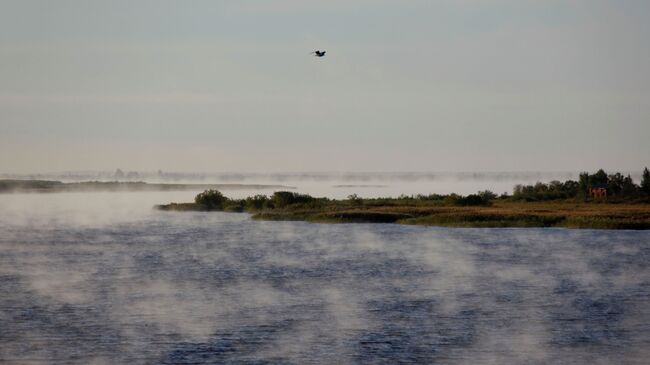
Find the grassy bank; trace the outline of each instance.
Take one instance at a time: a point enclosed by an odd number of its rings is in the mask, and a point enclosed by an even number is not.
[[[354,196],[343,200],[332,200],[325,198],[314,198],[293,193],[281,192],[280,196],[275,194],[271,197],[258,196],[240,200],[232,200],[221,196],[216,204],[208,206],[198,200],[193,203],[174,203],[157,206],[158,209],[173,211],[219,211],[250,212],[253,219],[266,220],[287,220],[332,223],[390,223],[435,226],[462,227],[555,227],[609,229],[650,229],[650,204],[642,202],[633,203],[583,202],[572,200],[562,200],[539,202],[516,201],[508,198],[479,199],[480,195],[461,197],[453,195],[434,199],[403,197],[399,198],[361,199]]]
[[[254,213],[253,218],[267,220],[302,220],[314,222],[343,223],[392,223],[433,226],[464,227],[556,227],[610,229],[650,229],[650,205],[610,204],[578,204],[570,202],[535,203],[498,202],[489,207],[445,207],[389,206],[344,208],[340,207],[324,207],[320,209],[308,209],[292,208],[265,210]]]

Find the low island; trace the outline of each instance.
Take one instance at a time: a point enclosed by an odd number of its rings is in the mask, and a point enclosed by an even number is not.
[[[244,199],[229,199],[216,190],[207,190],[197,195],[193,203],[173,203],[155,206],[159,209],[167,211],[219,211],[252,213],[252,219],[269,220],[292,220],[329,223],[391,223],[436,226],[463,227],[552,227],[610,229],[650,229],[650,173],[646,167],[641,184],[635,184],[630,176],[618,174],[607,175],[602,169],[594,174],[582,173],[579,181],[540,183],[533,185],[516,185],[512,194],[497,195],[489,191],[483,191],[465,196],[455,194],[441,195],[437,194],[366,199],[353,195],[341,200],[314,197],[289,191],[277,191],[272,196],[258,195]]]

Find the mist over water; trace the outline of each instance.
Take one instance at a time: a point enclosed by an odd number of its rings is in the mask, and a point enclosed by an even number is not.
[[[650,233],[645,231],[603,231],[552,229],[455,229],[375,224],[322,224],[252,221],[247,214],[159,212],[150,208],[157,203],[192,200],[194,192],[171,193],[81,193],[0,195],[0,364],[75,364],[330,363],[573,364],[647,363],[650,345]]]
[[[55,180],[66,182],[109,181],[144,181],[150,183],[223,184],[252,184],[281,185],[296,191],[318,197],[324,197],[342,199],[353,193],[365,198],[386,197],[396,197],[402,195],[433,194],[471,194],[481,190],[490,190],[495,193],[511,193],[515,184],[533,184],[540,181],[545,182],[556,180],[578,179],[579,172],[365,172],[257,173],[213,173],[203,172],[189,173],[130,171],[126,173],[100,172],[36,173],[32,174],[0,174],[0,178],[20,179]],[[260,193],[271,194],[274,189],[254,190],[243,187],[231,188],[223,191],[228,197],[241,198]],[[632,176],[638,181],[640,172],[633,172]]]

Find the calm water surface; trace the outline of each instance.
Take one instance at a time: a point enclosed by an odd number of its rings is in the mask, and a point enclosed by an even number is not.
[[[190,200],[194,192],[174,194],[143,193],[16,195],[0,195],[0,364],[306,364],[363,363],[380,364],[413,363],[470,364],[647,364],[650,354],[650,232],[547,229],[454,229],[380,225],[329,225],[294,222],[255,222],[244,214],[159,212],[149,209],[154,203]]]

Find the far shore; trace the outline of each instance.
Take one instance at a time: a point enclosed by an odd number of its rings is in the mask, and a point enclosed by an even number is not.
[[[68,183],[52,180],[18,180],[0,179],[0,193],[50,193],[73,192],[135,192],[158,191],[200,191],[209,189],[228,190],[288,190],[295,189],[295,187],[282,185],[248,184],[181,184],[159,183],[133,182],[110,181],[106,182],[98,181],[72,182]]]

